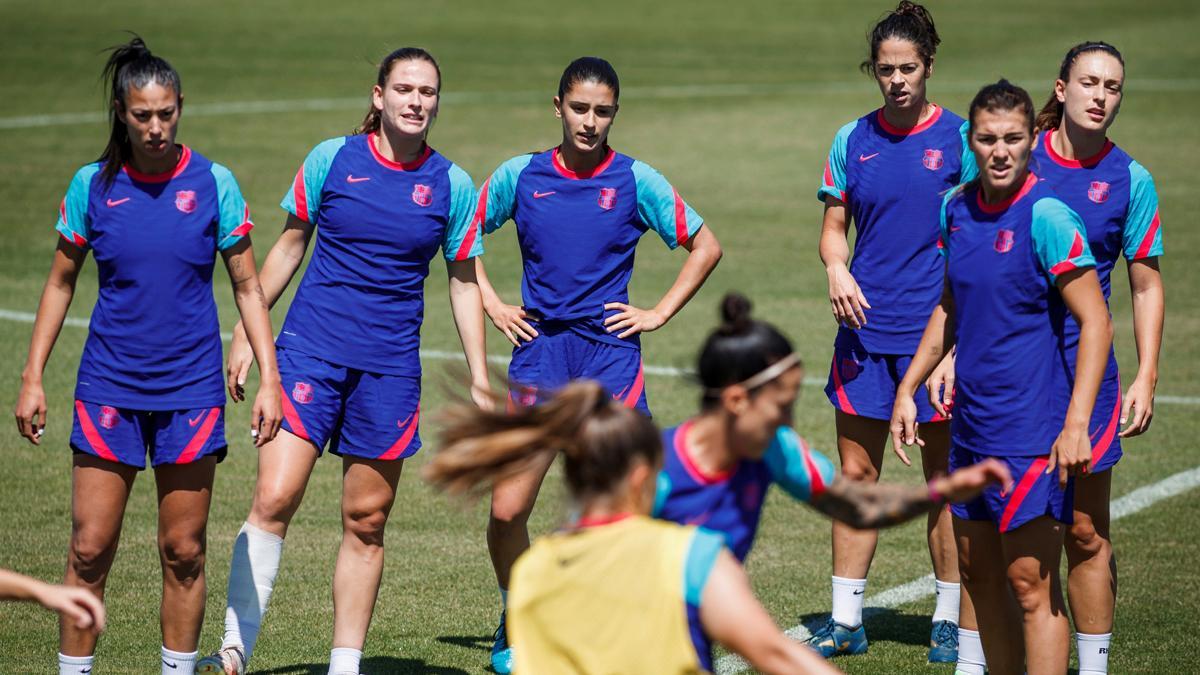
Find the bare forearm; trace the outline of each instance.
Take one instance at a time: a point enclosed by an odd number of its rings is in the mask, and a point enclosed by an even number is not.
[[[936,307],[930,317],[916,352],[897,390],[897,396],[912,396],[923,381],[925,381],[955,343],[955,337],[949,315],[953,305],[946,299]]]
[[[57,282],[49,279],[44,287],[37,311],[25,367],[22,372],[22,379],[27,382],[40,382],[45,367],[65,319],[74,294],[74,284]]]
[[[482,298],[480,284],[465,270],[460,270],[457,275],[452,267],[449,285],[451,308],[460,340],[473,380],[478,383],[487,380],[486,348]],[[475,266],[474,271],[477,272],[481,266]]]
[[[854,481],[839,476],[812,504],[815,509],[836,520],[858,529],[876,529],[901,523],[927,512],[936,504],[927,487],[912,487],[881,483],[866,483]]]
[[[491,284],[487,274],[481,257],[474,258],[476,280],[484,310],[491,316],[493,313],[490,308],[505,304]]]
[[[37,601],[39,590],[46,586],[44,582],[4,569],[0,569],[0,599],[18,601]]]
[[[1135,341],[1139,365],[1137,379],[1148,379],[1152,386],[1157,385],[1158,373],[1158,366],[1165,315],[1165,300],[1161,277],[1155,272],[1156,283],[1148,283],[1143,287],[1133,287],[1132,297]],[[1131,278],[1131,285],[1137,283]]]
[[[719,244],[706,226],[695,235],[695,244],[688,254],[684,264],[671,287],[655,306],[655,311],[660,314],[664,321],[668,321],[678,313],[695,294],[718,264],[723,254]]]
[[[268,305],[264,292],[258,281],[254,278],[235,285],[235,298],[241,318],[241,326],[246,333],[257,363],[263,383],[272,385],[278,378],[278,372]]]

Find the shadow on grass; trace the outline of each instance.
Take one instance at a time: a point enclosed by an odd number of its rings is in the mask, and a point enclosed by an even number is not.
[[[457,668],[432,665],[423,660],[376,656],[363,659],[359,667],[362,672],[371,675],[414,675],[418,674],[439,675],[468,675],[468,671]],[[329,663],[306,663],[280,667],[268,670],[253,670],[250,672],[262,675],[327,675]]]
[[[863,613],[868,642],[887,642],[928,647],[930,638],[931,620],[928,615],[906,614],[893,609],[873,608],[864,608]],[[828,613],[802,615],[799,622],[812,633],[824,625],[829,616]]]
[[[463,648],[484,651],[490,651],[493,641],[493,637],[489,635],[475,637],[473,636],[440,636],[436,638],[438,642]]]

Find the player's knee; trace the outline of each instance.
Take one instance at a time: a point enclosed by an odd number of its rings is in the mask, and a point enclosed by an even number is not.
[[[167,534],[160,539],[160,550],[164,566],[168,576],[181,585],[189,586],[197,580],[203,572],[205,561],[205,547],[202,539],[192,535],[179,535]]]
[[[259,485],[256,489],[252,510],[257,521],[261,523],[276,523],[287,525],[299,506],[301,496],[278,485]]]
[[[382,547],[387,520],[387,513],[384,509],[363,508],[359,509],[345,509],[343,516],[343,525],[345,532],[365,546]]]
[[[1066,541],[1066,545],[1071,559],[1086,558],[1092,558],[1103,555],[1112,549],[1110,543],[1097,529],[1093,521],[1087,518],[1076,518],[1070,529]]]
[[[491,506],[490,518],[492,527],[503,529],[514,528],[525,528],[532,511],[533,504],[517,499],[493,499]]]
[[[72,537],[70,563],[73,572],[81,580],[89,584],[100,583],[106,576],[111,566],[114,550],[114,543],[86,531],[75,532]]]
[[[1008,581],[1018,605],[1024,613],[1037,613],[1048,607],[1050,602],[1050,580],[1043,577],[1035,567],[1034,569],[1024,569],[1010,570],[1008,574]]]
[[[869,461],[849,460],[842,462],[841,475],[850,480],[862,482],[877,482],[879,479],[879,473]]]

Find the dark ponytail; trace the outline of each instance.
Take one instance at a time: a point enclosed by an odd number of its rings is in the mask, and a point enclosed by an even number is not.
[[[924,6],[907,0],[902,0],[896,8],[875,24],[868,37],[870,51],[868,60],[861,62],[860,67],[864,73],[872,74],[880,45],[887,39],[894,38],[905,40],[913,44],[927,69],[931,64],[940,40],[930,13]]]
[[[126,102],[126,96],[130,88],[142,88],[153,82],[174,91],[178,102],[182,94],[179,73],[165,60],[152,54],[142,39],[136,35],[127,43],[110,48],[111,53],[101,75],[107,92],[110,123],[110,139],[98,161],[102,163],[101,176],[106,184],[110,184],[123,165],[129,162],[133,155],[127,127],[122,117]]]
[[[611,494],[631,469],[636,459],[641,459],[653,466],[659,462],[662,450],[660,434],[649,418],[614,401],[598,383],[584,380],[569,384],[547,401],[531,407],[519,407],[510,412],[503,412],[503,405],[496,406],[494,411],[487,411],[465,402],[450,406],[443,415],[444,425],[440,437],[441,450],[423,469],[424,478],[437,487],[453,494],[476,493],[480,488],[524,471],[560,451],[565,455],[564,473],[572,497],[580,501],[596,496]]]
[[[1088,41],[1076,45],[1069,50],[1061,63],[1057,81],[1069,82],[1071,69],[1079,56],[1086,53],[1098,51],[1111,55],[1124,67],[1123,57],[1117,48],[1107,43],[1100,41]],[[1053,88],[1046,103],[1036,117],[1035,126],[1038,131],[1044,131],[1060,126],[1063,114],[1063,104],[1059,101]]]
[[[383,58],[379,66],[377,76],[377,86],[384,88],[391,71],[396,63],[413,60],[425,61],[432,65],[437,75],[438,83],[438,95],[440,100],[442,78],[439,65],[432,55],[424,49],[415,47],[403,47],[393,51]],[[381,111],[375,108],[373,100],[370,100],[366,115],[354,134],[372,134],[378,132],[381,127]]]
[[[557,96],[561,100],[576,84],[584,82],[592,82],[605,85],[612,89],[614,96],[614,103],[619,101],[620,90],[619,79],[614,67],[607,61],[598,57],[581,57],[571,62],[564,71],[560,79]]]
[[[779,330],[769,323],[751,318],[752,303],[741,293],[731,292],[725,295],[720,304],[721,325],[710,334],[702,347],[697,368],[698,377],[705,391],[701,403],[707,409],[719,400],[719,392],[722,388],[743,382],[764,371],[774,363],[792,354],[794,349],[791,343]]]

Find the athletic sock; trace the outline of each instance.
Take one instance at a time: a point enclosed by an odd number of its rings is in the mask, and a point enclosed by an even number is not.
[[[958,631],[958,658],[955,670],[955,675],[986,675],[986,661],[979,632],[975,630],[969,630],[960,627]]]
[[[362,654],[362,650],[350,648],[332,648],[330,658],[329,675],[359,675],[359,667]]]
[[[862,624],[862,613],[867,579],[851,579],[832,576],[832,617],[835,622],[851,628],[856,628]]]
[[[239,647],[248,663],[251,657],[270,598],[282,555],[283,538],[244,522],[234,542],[228,586],[223,647]]]
[[[1089,634],[1077,633],[1076,638],[1079,661],[1079,675],[1103,675],[1107,673],[1107,665],[1112,632],[1103,634]]]
[[[67,656],[58,652],[58,669],[59,675],[79,675],[92,672],[94,660],[94,655],[84,656]]]
[[[196,661],[198,657],[198,651],[194,651],[187,653],[173,651],[163,646],[161,648],[161,658],[162,662],[161,675],[193,675]]]
[[[934,623],[941,621],[948,621],[957,625],[959,618],[960,596],[960,584],[936,580],[936,607],[932,619]]]

